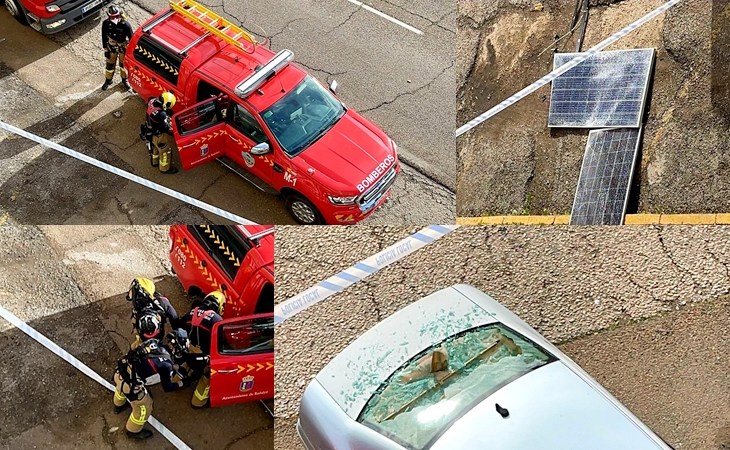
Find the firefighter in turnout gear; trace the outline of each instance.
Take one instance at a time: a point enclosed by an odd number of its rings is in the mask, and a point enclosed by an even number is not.
[[[119,414],[131,405],[132,410],[126,424],[127,436],[136,439],[146,439],[152,436],[152,432],[143,427],[151,415],[153,408],[153,401],[144,384],[154,384],[159,380],[164,392],[170,392],[186,386],[186,381],[178,372],[172,356],[176,350],[175,345],[165,345],[160,339],[150,339],[143,342],[136,348],[129,351],[127,355],[118,361],[116,371],[114,375],[115,389],[114,398],[115,414]],[[186,345],[185,341],[180,340],[178,344]]]
[[[133,309],[131,317],[135,338],[132,348],[136,347],[144,340],[151,338],[160,338],[164,335],[165,323],[169,322],[172,329],[178,328],[180,321],[178,314],[167,298],[157,292],[154,282],[149,279],[140,277],[134,279],[131,284],[126,299],[132,303]]]
[[[195,308],[182,318],[180,322],[184,323],[188,330],[188,335],[190,340],[191,352],[198,352],[207,358],[206,364],[191,401],[192,408],[201,408],[209,405],[210,374],[209,360],[212,332],[214,324],[222,320],[221,316],[224,310],[225,302],[225,297],[223,293],[219,291],[214,291],[207,295],[199,307]]]
[[[105,81],[101,89],[104,91],[108,89],[112,83],[117,61],[119,62],[120,75],[122,79],[121,83],[127,91],[131,89],[127,79],[127,73],[123,65],[124,60],[124,56],[128,43],[132,36],[132,28],[125,18],[122,11],[118,6],[113,5],[108,8],[108,17],[102,24],[102,46],[104,50],[104,55],[106,59]]]
[[[176,98],[172,92],[164,92],[158,97],[153,97],[148,100],[147,107],[146,121],[142,128],[142,133],[140,137],[148,142],[147,146],[150,153],[150,162],[153,167],[159,167],[160,172],[164,174],[173,174],[178,172],[178,168],[171,166],[172,150],[168,143],[167,135],[171,132],[171,125],[172,109],[176,102]]]

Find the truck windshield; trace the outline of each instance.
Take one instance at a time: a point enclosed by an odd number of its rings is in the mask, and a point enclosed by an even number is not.
[[[317,81],[308,75],[298,86],[262,113],[262,117],[284,151],[290,156],[295,156],[302,152],[328,132],[346,112],[344,106]]]
[[[500,324],[491,324],[448,338],[415,356],[392,375],[370,399],[357,420],[411,450],[427,449],[459,417],[505,384],[555,359],[530,341]]]

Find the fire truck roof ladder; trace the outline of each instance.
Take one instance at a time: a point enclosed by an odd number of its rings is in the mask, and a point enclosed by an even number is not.
[[[172,9],[193,22],[203,27],[207,32],[216,36],[222,39],[226,42],[246,52],[253,53],[258,42],[252,33],[231,23],[222,17],[209,10],[202,5],[192,0],[170,0],[170,5]],[[201,42],[201,38],[194,43]],[[187,51],[190,45],[184,50]]]
[[[266,64],[257,69],[256,72],[244,80],[236,87],[235,92],[240,98],[245,98],[257,89],[271,76],[284,67],[292,60],[294,55],[292,51],[287,49],[283,49]]]

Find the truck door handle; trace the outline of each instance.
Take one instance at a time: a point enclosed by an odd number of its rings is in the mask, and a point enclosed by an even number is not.
[[[216,372],[225,374],[228,373],[233,373],[238,371],[238,369],[222,369],[224,370],[219,370]]]
[[[273,167],[273,170],[278,173],[283,173],[284,171],[283,167],[278,164],[275,163]]]

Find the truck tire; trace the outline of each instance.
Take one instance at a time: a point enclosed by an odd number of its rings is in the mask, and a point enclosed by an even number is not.
[[[324,223],[318,210],[309,200],[302,196],[297,194],[293,194],[286,197],[286,206],[287,210],[297,223],[303,225],[319,225]]]
[[[20,23],[24,25],[28,25],[29,23],[25,11],[20,4],[18,0],[5,0],[5,5],[8,10],[13,17]]]

